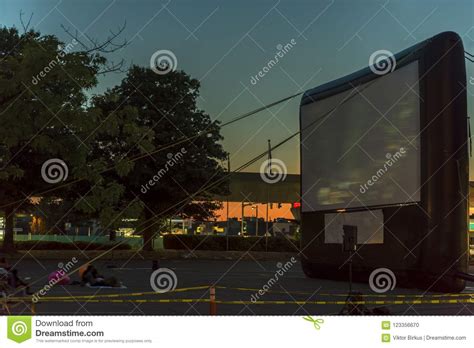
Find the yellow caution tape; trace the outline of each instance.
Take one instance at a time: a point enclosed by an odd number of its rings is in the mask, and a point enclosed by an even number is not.
[[[474,300],[470,299],[459,299],[457,300],[406,300],[372,301],[297,301],[255,301],[257,302],[249,301],[221,301],[217,300],[216,303],[223,304],[242,304],[249,305],[253,304],[262,305],[269,304],[286,305],[290,304],[303,305],[344,305],[348,304],[359,305],[391,305],[408,304],[412,305],[425,304],[443,304],[450,303],[448,304],[459,303],[474,303]]]
[[[359,305],[394,305],[407,304],[411,305],[430,304],[449,304],[470,303],[474,303],[474,299],[450,299],[448,300],[413,300],[363,301],[281,301],[277,300],[273,301],[241,301],[243,300],[234,301],[216,300],[215,303],[220,304],[251,305],[266,305],[270,304],[277,305],[344,305],[348,304]],[[80,303],[84,302],[91,303],[207,303],[211,302],[210,299],[128,299],[89,299],[86,301],[79,301],[73,298],[65,299],[51,299],[45,298],[40,301],[40,303],[53,302]],[[24,300],[20,302],[25,302]]]
[[[144,300],[138,299],[86,299],[85,301],[81,301],[71,298],[69,299],[57,299],[43,301],[43,299],[36,304],[46,303],[48,302],[52,303],[56,302],[63,303],[82,303],[80,304],[89,303],[186,303],[207,302],[211,301],[208,299],[142,299]]]
[[[170,293],[181,292],[196,290],[208,289],[210,286],[200,286],[196,287],[180,288],[162,293],[158,293],[154,291],[146,292],[125,293],[105,294],[86,295],[68,296],[50,296],[40,297],[41,300],[48,299],[67,299],[74,298],[78,299],[99,298],[105,298],[128,297],[133,297],[151,295],[162,295]],[[19,300],[23,299],[24,300],[29,297],[12,297],[7,300]]]
[[[269,290],[265,291],[261,289],[251,288],[233,287],[219,286],[215,286],[216,289],[224,289],[242,291],[249,291],[254,292],[263,291],[266,293],[271,293],[288,294],[292,295],[295,294],[321,296],[337,296],[346,297],[349,295],[346,293],[323,293],[315,292],[293,291],[289,291]],[[400,298],[429,297],[464,297],[462,296],[474,297],[474,293],[447,293],[443,294],[408,294],[404,295],[390,294],[357,294],[357,296],[364,297],[396,297]]]
[[[448,294],[419,294],[407,295],[385,294],[358,294],[354,296],[366,298],[369,297],[394,298],[413,299],[411,300],[393,300],[351,301],[354,304],[372,304],[376,305],[387,304],[426,304],[453,303],[474,303],[474,293],[450,293]],[[160,295],[197,290],[204,290],[213,287],[209,285],[200,286],[174,289],[165,293],[158,293],[154,291],[146,292],[123,293],[67,296],[46,296],[40,298],[40,302],[80,302],[77,300],[87,300],[84,302],[111,302],[110,298],[137,297],[151,295]],[[255,302],[249,301],[216,301],[216,303],[231,304],[315,304],[319,305],[330,304],[345,304],[349,301],[295,301],[259,301]],[[143,300],[122,299],[113,301],[118,303],[129,302],[145,303],[148,302],[152,303],[193,302],[207,302],[210,300],[176,299],[163,299],[159,300],[149,299]],[[349,294],[337,293],[313,293],[301,291],[292,291],[292,292],[273,290],[269,290],[264,293],[274,293],[295,295],[299,294],[303,295],[344,297],[347,298]],[[212,286],[217,289],[258,292],[263,290],[259,289],[238,287]],[[32,302],[32,297],[8,297],[3,301],[12,302]],[[456,299],[422,300],[425,298],[441,298],[443,297],[458,297]],[[467,296],[471,298],[463,299],[459,299]]]

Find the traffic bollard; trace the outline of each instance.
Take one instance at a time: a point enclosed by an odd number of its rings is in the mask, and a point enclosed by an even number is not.
[[[215,288],[213,287],[211,287],[210,290],[210,315],[217,315],[217,308],[215,292]]]

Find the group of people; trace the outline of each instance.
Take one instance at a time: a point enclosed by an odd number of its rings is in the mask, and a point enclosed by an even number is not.
[[[72,281],[67,275],[61,276],[61,281],[56,283],[63,285],[72,285],[79,284],[83,286],[87,285],[93,287],[120,287],[123,285],[114,277],[105,277],[99,273],[97,269],[91,264],[87,264],[79,270],[80,281]],[[3,281],[3,288],[0,286],[0,291],[8,291],[7,286],[11,289],[19,289],[24,290],[25,294],[30,295],[32,294],[29,284],[27,283],[19,277],[18,270],[12,267],[8,262],[5,257],[0,257],[0,285]],[[58,278],[58,271],[54,271],[49,275],[48,280],[52,277]]]

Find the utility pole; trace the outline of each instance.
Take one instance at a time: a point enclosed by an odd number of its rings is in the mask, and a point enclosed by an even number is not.
[[[269,195],[270,184],[267,183],[267,194],[266,215],[266,223],[265,244],[265,251],[268,251],[268,240],[269,228],[268,230],[269,224],[269,197],[270,193]],[[273,177],[271,172],[272,168],[272,162],[271,164],[272,159],[271,150],[271,141],[272,140],[268,139],[268,163],[267,161],[268,169],[268,173],[269,177]]]
[[[244,208],[245,204],[242,200],[241,205],[241,228],[240,235],[243,236],[244,230]]]
[[[257,203],[254,208],[255,208],[256,214],[255,219],[256,217],[256,236],[260,235],[259,234],[259,230],[258,226],[259,228],[258,213],[258,204],[260,203]]]
[[[267,191],[267,195],[266,212],[266,222],[265,235],[267,236],[269,232],[269,204],[268,199],[269,201],[268,196],[269,196],[268,193],[268,189]]]
[[[227,196],[226,209],[227,224],[226,239],[226,251],[230,250],[229,249],[229,235],[230,229],[229,210],[229,196]],[[227,168],[229,176],[229,180],[230,178],[230,155],[228,152],[227,157]]]
[[[272,140],[268,139],[268,172],[270,175],[270,177],[272,173],[271,172],[271,166],[272,168],[271,164],[272,160],[271,149],[272,151],[271,145],[271,141]]]

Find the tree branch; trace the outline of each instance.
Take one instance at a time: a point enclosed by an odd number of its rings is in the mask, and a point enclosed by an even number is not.
[[[20,11],[20,22],[22,26],[24,33],[27,33],[29,29],[33,15],[33,13],[32,12],[26,25],[23,19],[23,11]]]
[[[96,73],[100,75],[112,72],[123,72],[127,71],[123,69],[125,62],[125,61],[126,60],[122,59],[117,63],[111,62],[110,64],[106,64],[104,69]]]
[[[86,53],[111,53],[119,50],[127,46],[130,42],[125,39],[124,38],[123,42],[117,43],[115,42],[118,37],[123,33],[126,27],[126,21],[116,32],[109,30],[110,34],[104,41],[100,42],[99,40],[91,38],[87,34],[78,32],[76,29],[74,33],[69,29],[62,25],[61,26],[65,33],[72,39],[77,41],[83,48]],[[78,38],[81,36],[85,37],[90,43],[88,45]]]

